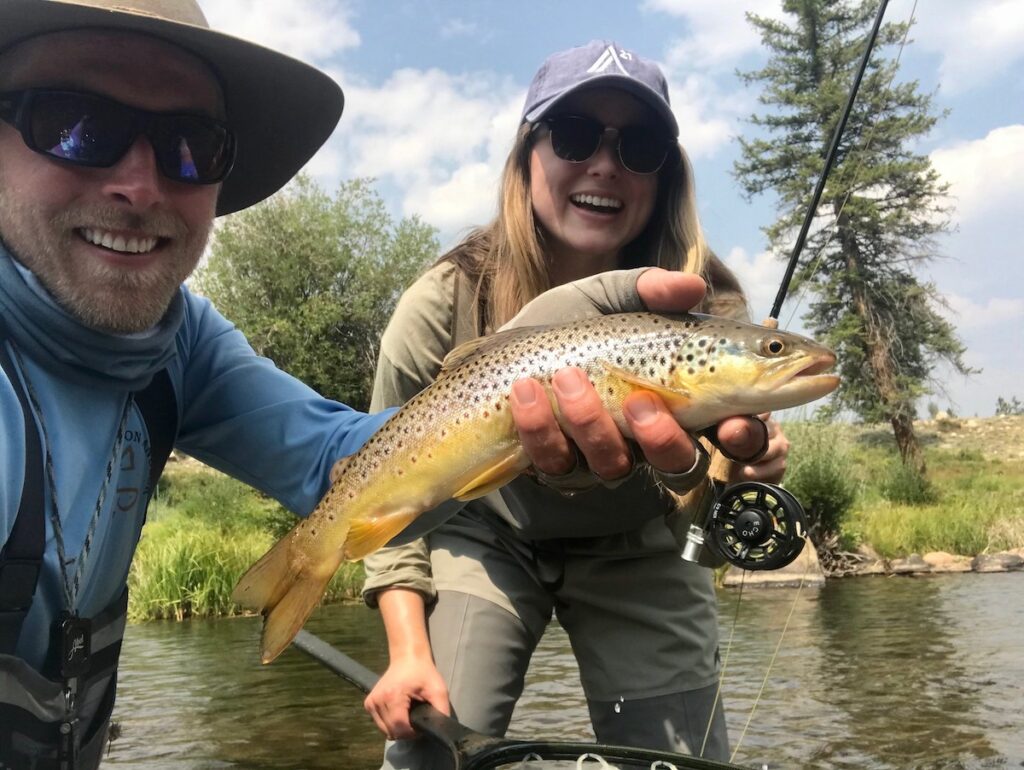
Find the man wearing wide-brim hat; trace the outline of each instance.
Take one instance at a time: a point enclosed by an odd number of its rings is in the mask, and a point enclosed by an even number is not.
[[[342,112],[342,90],[322,72],[270,50],[211,30],[193,0],[0,0],[0,415],[4,437],[0,444],[0,768],[93,768],[99,764],[114,700],[117,662],[125,621],[127,575],[152,489],[172,445],[253,485],[302,515],[312,510],[326,488],[331,461],[358,448],[384,419],[361,414],[322,397],[255,354],[242,335],[204,299],[192,295],[182,284],[200,259],[215,216],[237,211],[264,199],[285,185],[329,137]]]

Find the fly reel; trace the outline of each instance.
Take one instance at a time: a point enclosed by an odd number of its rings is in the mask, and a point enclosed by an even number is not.
[[[793,562],[803,549],[807,527],[806,514],[796,498],[780,486],[758,482],[740,482],[725,488],[714,503],[706,521],[704,536],[706,544],[731,564],[746,570],[769,570],[781,568]]]

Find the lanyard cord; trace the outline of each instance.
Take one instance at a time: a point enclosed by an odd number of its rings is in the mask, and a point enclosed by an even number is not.
[[[67,558],[58,506],[57,492],[50,440],[39,401],[18,347],[11,340],[11,345],[24,379],[32,410],[40,426],[44,447],[46,476],[52,504],[50,518],[57,548],[66,609],[74,615],[84,569],[90,552],[92,542],[113,473],[114,464],[120,456],[124,441],[126,424],[130,409],[134,401],[133,394],[129,392],[121,414],[113,450],[107,462],[104,478],[80,553],[77,559],[73,578],[69,579],[67,565],[71,563]]]

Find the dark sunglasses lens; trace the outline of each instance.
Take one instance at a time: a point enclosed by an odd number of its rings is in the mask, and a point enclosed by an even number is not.
[[[167,116],[158,119],[156,135],[152,139],[161,170],[167,177],[180,181],[198,184],[207,184],[222,180],[229,169],[231,162],[231,139],[227,130],[216,122],[193,116]]]
[[[132,139],[133,131],[130,114],[117,104],[83,94],[43,92],[32,95],[29,107],[28,132],[34,149],[74,163],[101,166],[113,164],[126,150]]]
[[[603,134],[603,127],[598,122],[580,117],[566,116],[552,119],[549,123],[551,134],[552,149],[559,158],[572,162],[581,162],[587,160],[596,152]]]
[[[662,133],[645,126],[636,126],[623,128],[620,133],[619,146],[620,158],[624,167],[635,173],[642,174],[648,174],[659,170],[667,158],[670,148],[670,140]]]

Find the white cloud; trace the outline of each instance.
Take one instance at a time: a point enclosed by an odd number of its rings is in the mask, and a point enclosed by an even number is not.
[[[768,314],[777,293],[785,268],[784,263],[768,251],[761,251],[751,257],[743,247],[734,247],[726,255],[720,255],[723,261],[737,276],[746,294],[754,322],[761,322]],[[779,319],[783,329],[794,326],[789,321],[789,315]],[[792,309],[793,305],[787,302],[786,310]]]
[[[350,22],[350,13],[346,5],[338,0],[204,0],[203,7],[210,25],[214,28],[276,50],[310,63],[325,62],[337,53],[347,48],[358,47],[361,38]]]
[[[474,38],[480,35],[479,25],[474,22],[469,22],[459,18],[452,18],[442,24],[440,31],[440,36],[444,39],[449,39],[463,37]]]
[[[372,176],[398,192],[400,215],[416,214],[440,230],[443,241],[470,226],[483,224],[493,216],[499,175],[513,140],[524,90],[509,79],[483,72],[456,75],[437,70],[395,70],[379,87],[348,79],[337,73],[347,96],[346,114],[328,147],[334,150],[332,161],[338,164],[331,175],[324,164],[318,164],[318,175],[340,177]]]
[[[667,14],[682,20],[688,34],[671,41],[663,58],[662,66],[669,84],[672,105],[680,125],[682,141],[693,158],[711,157],[728,145],[733,136],[741,132],[741,121],[754,107],[754,96],[738,86],[731,72],[738,60],[750,53],[760,51],[760,38],[743,14],[748,11],[764,16],[777,17],[781,15],[777,0],[645,0],[643,11]]]
[[[1018,221],[1020,204],[1024,194],[1024,123],[992,129],[983,139],[961,142],[933,151],[930,157],[933,164],[944,180],[950,183],[956,206],[956,220],[962,222],[997,215],[1013,216]]]
[[[470,228],[487,223],[495,217],[500,170],[484,161],[460,166],[446,179],[436,184],[427,184],[418,190],[411,191],[404,204],[407,214],[417,213],[426,221],[436,226],[449,238],[462,235]]]
[[[1024,5],[1018,0],[933,0],[919,6],[911,36],[923,48],[941,55],[940,78],[943,88],[950,93],[962,92],[979,85],[1008,70],[1011,64],[1024,58]],[[903,8],[911,0],[903,0],[891,9],[888,18],[902,20],[909,17],[909,8]]]
[[[710,78],[694,73],[685,74],[666,67],[666,77],[670,86],[670,100],[680,128],[680,139],[691,159],[712,157],[718,151],[727,146],[738,131],[739,107],[746,102],[742,95],[732,98],[724,98]]]
[[[956,324],[959,331],[969,332],[990,327],[1003,327],[1007,324],[1014,324],[1018,329],[1024,320],[1024,299],[1016,298],[989,298],[981,302],[956,294],[946,294],[945,299],[957,317]]]
[[[760,37],[746,19],[745,12],[772,18],[783,17],[778,0],[646,0],[644,10],[661,12],[685,19],[691,35],[675,43],[667,58],[668,66],[704,70],[719,69],[760,48]]]

